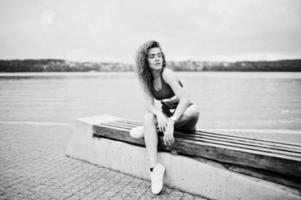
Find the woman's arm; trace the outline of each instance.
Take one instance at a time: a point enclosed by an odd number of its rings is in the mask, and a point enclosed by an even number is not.
[[[190,103],[190,101],[187,94],[185,89],[179,85],[178,80],[173,71],[169,69],[165,68],[163,73],[163,77],[165,81],[171,88],[174,92],[176,96],[177,96],[179,100],[179,104],[178,104],[174,113],[172,117],[176,120],[178,120],[183,114]]]
[[[163,139],[165,144],[170,145],[174,144],[174,139],[173,135],[174,131],[174,124],[183,114],[188,106],[189,106],[190,102],[186,93],[185,89],[181,87],[178,83],[178,80],[173,72],[169,69],[164,68],[163,77],[165,81],[171,88],[179,99],[179,102],[173,115],[170,119],[174,119],[172,120],[168,120],[167,126],[164,133],[164,137]]]
[[[145,93],[145,98],[147,106],[147,111],[148,111],[157,117],[158,127],[161,132],[164,132],[166,128],[168,119],[166,115],[161,111],[156,108],[154,104],[154,100],[149,94]]]

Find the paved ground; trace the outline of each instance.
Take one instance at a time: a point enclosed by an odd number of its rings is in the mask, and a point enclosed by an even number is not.
[[[125,199],[129,200],[140,199],[185,199],[200,200],[204,198],[165,187],[161,195],[157,196],[153,195],[150,191],[150,182],[124,174],[105,168],[73,159],[64,155],[64,150],[72,129],[67,126],[32,125],[28,124],[24,125],[20,124],[0,124],[0,199],[37,199],[41,200],[54,199],[66,199],[70,200],[81,199],[112,199],[116,200]]]

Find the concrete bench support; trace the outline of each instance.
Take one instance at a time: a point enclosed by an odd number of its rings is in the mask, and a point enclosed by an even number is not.
[[[227,200],[244,199],[244,200],[289,199],[294,200],[301,199],[300,193],[294,189],[267,181],[237,173],[224,168],[223,165],[204,159],[197,160],[187,157],[179,155],[175,155],[164,152],[159,152],[159,160],[166,168],[166,174],[164,179],[165,185],[205,197],[212,199]],[[96,116],[78,119],[75,124],[73,134],[66,149],[66,155],[95,164],[116,170],[123,173],[130,174],[145,179],[149,179],[149,169],[147,155],[145,148],[117,141],[104,138],[97,138],[93,137],[93,126],[112,121],[120,120],[120,118],[107,115]]]

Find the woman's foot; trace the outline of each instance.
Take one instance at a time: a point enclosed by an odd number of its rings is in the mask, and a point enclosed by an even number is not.
[[[136,127],[130,130],[130,136],[136,139],[141,138],[144,136],[144,126],[140,126]]]
[[[165,169],[165,168],[162,164],[158,163],[154,166],[154,167],[152,171],[150,172],[151,180],[151,185],[152,193],[155,194],[159,194],[161,191],[163,187],[163,180]]]

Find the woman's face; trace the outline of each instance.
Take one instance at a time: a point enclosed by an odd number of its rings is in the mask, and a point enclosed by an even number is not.
[[[160,48],[156,47],[154,48],[152,48],[148,50],[148,54],[147,56],[149,67],[153,70],[161,70],[163,65],[163,53],[162,53]]]

